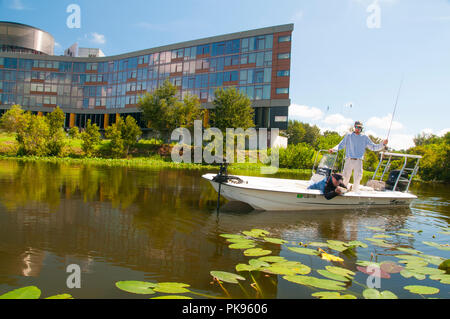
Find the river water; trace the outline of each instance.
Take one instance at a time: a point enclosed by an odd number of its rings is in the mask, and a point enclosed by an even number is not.
[[[299,243],[360,240],[368,244],[374,232],[366,227],[381,227],[390,237],[389,242],[402,247],[417,249],[426,254],[450,259],[450,252],[426,245],[423,241],[447,245],[450,237],[442,230],[449,227],[450,215],[450,193],[447,186],[440,184],[412,185],[412,192],[419,196],[410,208],[390,210],[301,212],[259,212],[221,202],[223,208],[218,215],[216,209],[217,192],[200,175],[211,171],[165,169],[151,169],[34,163],[0,160],[0,294],[21,287],[33,285],[40,288],[44,297],[69,292],[74,298],[147,298],[152,296],[135,295],[119,290],[114,283],[123,280],[136,280],[158,282],[180,282],[189,284],[196,292],[215,296],[224,295],[220,287],[212,283],[211,270],[236,272],[235,265],[250,260],[240,250],[227,248],[229,244],[220,234],[235,233],[256,228],[267,230],[271,235],[288,241],[288,245],[295,246]],[[289,282],[276,275],[270,277],[260,276],[266,298],[310,298],[315,290]],[[393,273],[390,280],[382,280],[382,290],[389,290],[402,298],[422,298],[403,289],[403,285],[424,285],[440,288],[437,298],[450,298],[449,286],[428,278],[424,280],[408,279]],[[365,285],[367,275],[357,271],[355,260],[391,259],[393,249],[371,246],[364,250],[358,250],[358,256],[343,256],[345,268],[356,270],[355,281]],[[327,266],[330,262],[294,253],[284,246],[268,244],[264,248],[272,250],[272,254],[300,261],[314,269]],[[67,265],[76,264],[81,267],[81,288],[67,288]],[[229,292],[236,298],[246,297],[237,285],[228,284]],[[412,237],[396,236],[402,229],[413,229]],[[351,290],[361,297],[362,286],[354,284]],[[285,175],[276,176],[302,179],[308,176]],[[247,286],[249,295],[254,296],[251,286]]]

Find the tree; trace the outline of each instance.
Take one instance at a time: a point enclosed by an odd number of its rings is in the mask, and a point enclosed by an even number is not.
[[[49,126],[47,121],[44,117],[30,114],[30,112],[26,112],[20,118],[20,120],[17,124],[17,134],[16,138],[19,144],[19,154],[30,155],[43,156],[48,153],[47,143],[50,131]]]
[[[71,128],[70,128],[68,132],[69,137],[73,139],[75,139],[79,137],[79,128],[75,126]]]
[[[9,110],[4,113],[0,119],[0,128],[4,129],[6,132],[13,133],[17,132],[17,129],[23,115],[24,115],[24,111],[21,107],[20,105],[13,105]]]
[[[251,102],[247,95],[244,94],[234,87],[224,89],[220,88],[215,91],[215,98],[213,102],[215,107],[211,112],[211,118],[214,127],[216,127],[223,132],[225,132],[227,128],[241,128],[245,130],[255,126],[253,118],[254,118],[254,110],[251,106]]]
[[[121,132],[119,128],[117,123],[114,123],[114,124],[107,127],[105,133],[106,138],[110,139],[109,148],[112,156],[115,157],[122,157],[124,153],[124,140],[122,139]],[[119,117],[121,119],[117,120],[123,122],[123,120]]]
[[[121,136],[123,140],[125,151],[125,155],[129,155],[128,154],[131,148],[135,146],[139,138],[142,134],[142,132],[135,119],[131,116],[127,116],[125,120],[120,119],[119,129],[121,133]]]
[[[152,128],[160,132],[166,140],[170,131],[170,128],[173,124],[173,118],[169,117],[169,114],[174,112],[170,109],[179,108],[181,103],[176,96],[177,92],[177,88],[168,80],[166,80],[161,87],[157,88],[153,93],[148,93],[141,97],[138,103],[138,107],[143,111],[143,118],[147,123],[149,128]]]
[[[91,124],[90,118],[87,122],[87,123],[85,131],[81,134],[82,144],[82,148],[86,155],[89,157],[93,155],[95,148],[96,145],[100,142],[101,138],[101,137],[98,126],[94,123],[95,124]]]
[[[59,156],[64,146],[64,137],[65,139],[64,129],[65,115],[63,111],[57,106],[52,112],[47,114],[46,119],[48,123],[49,127],[49,136],[47,144],[49,155]]]
[[[142,134],[141,130],[137,124],[135,119],[131,115],[126,117],[125,122],[120,116],[117,120],[117,122],[109,126],[106,130],[105,135],[110,141],[110,148],[112,155],[116,157],[120,157],[128,154],[131,148],[136,145],[138,139]]]
[[[290,120],[289,119],[287,132],[288,136],[288,143],[294,145],[295,145],[302,142],[306,133],[306,131],[302,123],[298,121],[294,120]]]

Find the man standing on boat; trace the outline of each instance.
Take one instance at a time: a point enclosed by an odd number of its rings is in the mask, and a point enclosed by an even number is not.
[[[354,132],[346,134],[342,141],[335,147],[329,150],[330,153],[338,151],[344,148],[346,149],[345,162],[343,173],[343,184],[348,185],[353,171],[354,175],[353,191],[358,192],[363,173],[363,162],[362,162],[366,148],[368,148],[373,151],[380,151],[387,145],[388,141],[386,138],[382,143],[378,144],[373,143],[369,137],[363,134],[362,135],[363,126],[360,121],[356,121],[354,127]]]

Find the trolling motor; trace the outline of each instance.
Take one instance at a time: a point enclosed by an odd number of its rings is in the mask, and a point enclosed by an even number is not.
[[[219,207],[221,191],[221,187],[222,183],[225,183],[230,182],[236,184],[241,184],[245,182],[240,178],[236,176],[232,176],[228,175],[228,171],[227,171],[229,163],[227,163],[225,158],[223,158],[220,162],[220,166],[219,173],[215,176],[213,177],[212,181],[217,182],[219,185],[218,193],[217,206],[217,212],[219,212]]]

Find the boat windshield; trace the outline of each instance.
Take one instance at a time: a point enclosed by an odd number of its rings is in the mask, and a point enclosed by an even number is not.
[[[324,154],[318,166],[318,168],[326,168],[332,170],[336,161],[337,153],[334,153],[330,154]]]

